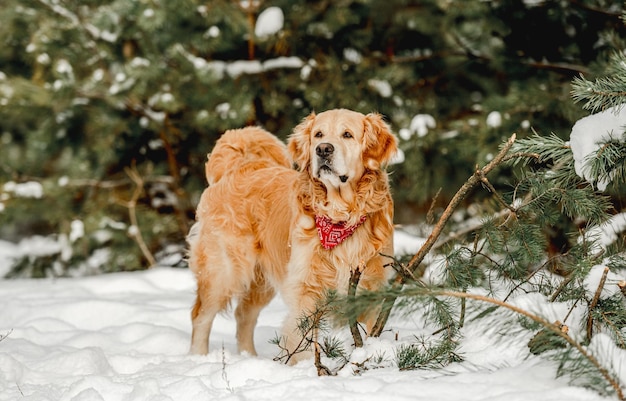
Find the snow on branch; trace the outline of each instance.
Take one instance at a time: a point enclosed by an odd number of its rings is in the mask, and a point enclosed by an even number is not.
[[[570,134],[570,145],[574,158],[574,163],[576,174],[596,186],[598,190],[604,191],[616,176],[611,166],[599,172],[598,168],[594,168],[594,162],[604,156],[605,145],[612,141],[624,142],[624,133],[626,129],[626,107],[615,106],[607,110],[582,118],[575,123]]]

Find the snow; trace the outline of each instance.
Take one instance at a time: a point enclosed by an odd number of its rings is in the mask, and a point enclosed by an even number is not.
[[[602,252],[610,245],[616,242],[622,232],[626,231],[626,213],[617,213],[609,218],[607,221],[600,225],[590,228],[585,234],[578,239],[579,243],[585,241],[591,244],[592,250],[593,253],[598,254]]]
[[[594,156],[602,144],[611,139],[621,139],[626,127],[626,108],[622,107],[613,107],[607,110],[582,118],[575,123],[570,134],[570,144],[574,158],[574,167],[578,176],[597,186],[598,190],[604,191],[610,182],[610,177],[595,182],[594,178],[591,174],[591,168],[589,165],[589,158]]]
[[[598,190],[604,191],[610,182],[610,177],[596,181],[592,176],[589,164],[589,158],[594,156],[602,144],[611,139],[621,139],[626,128],[626,108],[617,106],[601,112],[587,116],[577,121],[572,128],[570,136],[570,146],[573,153],[575,165],[575,171],[580,177],[597,186]]]
[[[148,59],[141,57],[134,57],[131,61],[130,63],[131,67],[135,68],[148,67],[150,66],[150,62]]]
[[[208,73],[214,77],[214,79],[219,80],[223,78],[225,74],[234,79],[245,74],[257,74],[268,71],[278,69],[296,69],[305,67],[307,64],[301,59],[296,56],[271,58],[263,61],[257,60],[235,60],[227,62],[216,60],[208,61],[189,52],[182,46],[177,46],[177,51],[190,62],[199,73]]]
[[[588,297],[592,299],[600,286],[600,282],[605,270],[607,267],[603,265],[597,265],[592,267],[589,273],[585,278],[584,283],[584,287]],[[617,294],[620,292],[619,283],[626,279],[622,276],[608,270],[600,295],[600,299],[605,299]]]
[[[3,186],[3,190],[8,193],[12,193],[15,197],[22,198],[34,198],[39,199],[43,197],[43,187],[41,183],[34,181],[30,181],[22,183],[17,183],[12,181],[8,181]]]
[[[392,88],[389,82],[384,80],[375,79],[371,79],[369,80],[368,81],[368,85],[374,89],[381,97],[386,98],[391,97],[392,93],[393,93]]]
[[[408,140],[414,135],[418,135],[420,138],[425,136],[428,134],[429,130],[436,127],[436,122],[435,118],[431,115],[427,114],[416,114],[412,119],[410,123],[409,128],[403,128],[399,130],[398,135],[404,140]]]
[[[93,71],[93,78],[96,82],[100,81],[104,78],[105,74],[104,70],[100,68]]]
[[[343,51],[343,55],[346,60],[354,64],[359,64],[361,63],[363,58],[360,52],[357,50],[353,48],[345,48]]]
[[[69,238],[70,242],[74,242],[83,237],[84,237],[85,233],[84,228],[84,223],[80,220],[73,220],[70,225],[71,230],[70,231]]]
[[[206,32],[204,36],[210,38],[216,38],[219,36],[221,32],[219,27],[217,26],[211,26]]]
[[[492,111],[487,115],[486,122],[487,126],[491,128],[499,128],[502,124],[502,116],[500,112],[496,111]]]
[[[269,7],[260,13],[257,19],[255,27],[255,35],[260,38],[264,38],[272,35],[278,32],[283,28],[284,22],[284,15],[282,11],[279,7]]]
[[[287,68],[291,68],[295,69],[300,68],[304,66],[304,62],[298,57],[293,56],[291,57],[281,57],[269,59],[263,62],[263,70],[266,71],[276,69]]]
[[[523,0],[524,5],[529,8],[536,7],[543,5],[545,2],[545,0]]]
[[[287,308],[278,297],[261,314],[256,332],[257,357],[236,354],[235,324],[231,314],[218,316],[213,327],[211,352],[205,356],[187,355],[190,338],[190,310],[194,300],[195,282],[189,269],[157,267],[146,271],[120,273],[78,278],[65,278],[0,280],[0,392],[0,401],[21,399],[32,401],[56,400],[73,401],[96,400],[118,401],[151,400],[283,400],[298,401],[356,400],[505,401],[593,401],[608,400],[591,391],[568,384],[565,379],[555,379],[555,365],[528,354],[526,346],[530,333],[522,331],[501,337],[492,319],[467,319],[459,352],[465,360],[439,370],[399,371],[393,361],[395,348],[419,335],[432,334],[416,316],[393,317],[382,337],[366,339],[365,347],[352,353],[349,364],[332,377],[318,377],[311,361],[304,361],[292,368],[273,361],[279,350],[269,342],[279,331]],[[598,335],[593,346],[603,349],[617,367],[626,363],[624,351],[615,348],[610,340]],[[396,249],[412,252],[424,241],[401,232],[396,237]],[[6,256],[16,252],[16,246],[0,241],[0,267],[7,262]],[[378,368],[364,370],[358,366],[374,356],[380,356],[383,361]],[[542,304],[541,296],[518,299],[518,303]]]
[[[50,64],[51,60],[49,55],[46,53],[40,53],[36,58],[36,59],[39,64],[46,65]]]

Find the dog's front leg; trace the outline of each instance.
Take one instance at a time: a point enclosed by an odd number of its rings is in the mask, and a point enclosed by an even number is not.
[[[293,365],[300,361],[312,358],[314,355],[315,344],[318,339],[318,329],[323,312],[318,308],[319,297],[315,296],[310,292],[300,290],[298,294],[293,294],[296,302],[290,306],[289,312],[283,327],[283,335],[285,350],[287,354],[287,358],[286,363]]]

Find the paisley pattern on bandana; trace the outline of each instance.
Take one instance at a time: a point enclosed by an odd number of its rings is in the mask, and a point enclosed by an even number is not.
[[[333,223],[330,218],[323,216],[319,216],[315,215],[315,221],[319,237],[322,245],[325,249],[329,250],[342,243],[347,238],[366,220],[366,215],[362,216],[357,224],[352,226],[346,226],[345,222]]]

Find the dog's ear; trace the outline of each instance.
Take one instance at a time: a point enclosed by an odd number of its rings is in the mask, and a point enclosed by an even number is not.
[[[294,129],[288,140],[288,149],[292,157],[294,163],[296,164],[299,171],[305,170],[309,165],[311,161],[310,150],[310,134],[316,114],[312,112],[298,125]]]
[[[365,116],[364,127],[364,149],[363,160],[366,167],[372,170],[378,169],[387,164],[397,151],[397,139],[391,131],[389,126],[384,122],[382,116],[377,113],[370,113]]]

